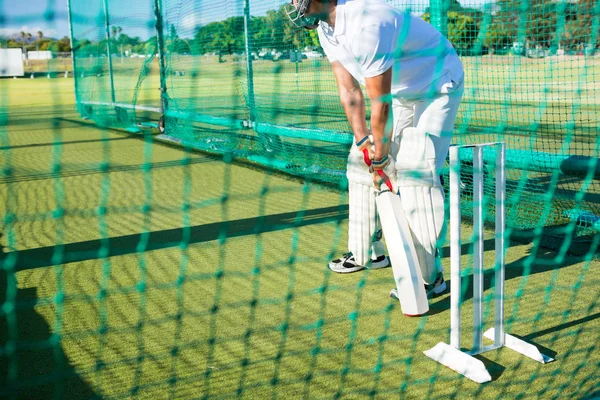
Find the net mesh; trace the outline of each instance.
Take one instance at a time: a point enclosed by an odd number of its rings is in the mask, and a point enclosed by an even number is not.
[[[345,151],[352,139],[338,99],[337,90],[328,62],[323,58],[315,33],[295,29],[277,2],[232,2],[216,5],[197,4],[181,0],[160,3],[164,58],[162,93],[156,89],[161,73],[151,4],[131,5],[136,11],[133,16],[118,7],[104,19],[109,25],[73,24],[73,35],[76,41],[92,28],[98,44],[93,55],[81,48],[75,50],[75,59],[85,58],[78,67],[78,104],[104,102],[112,96],[118,106],[94,105],[99,111],[92,115],[110,125],[136,123],[147,110],[140,110],[146,105],[165,116],[165,135],[201,149],[222,153],[234,151],[238,156],[267,164],[294,174],[336,183],[344,179]],[[560,226],[573,222],[578,226],[576,238],[589,242],[594,231],[589,215],[599,215],[594,195],[598,195],[597,84],[598,62],[594,55],[598,40],[597,7],[594,2],[558,3],[504,1],[476,9],[476,4],[449,4],[445,20],[445,31],[463,58],[467,79],[467,87],[458,121],[456,142],[463,144],[505,140],[509,149],[509,192],[518,192],[512,199],[509,226],[525,230],[545,226]],[[146,60],[118,57],[129,37],[139,32],[146,28],[147,45]],[[419,15],[428,21],[441,5],[391,3]],[[235,128],[251,128],[243,132],[212,128],[203,132],[195,123]],[[552,206],[542,220],[530,210]],[[102,77],[92,73],[87,80],[80,78],[93,68],[103,70]],[[101,3],[94,12],[96,18],[103,13]],[[583,184],[588,195],[577,198]],[[115,43],[106,47],[106,36]],[[105,57],[110,46],[112,57]]]
[[[346,277],[327,270],[326,263],[346,250],[348,209],[344,166],[353,137],[339,99],[337,84],[314,31],[296,30],[285,14],[282,1],[228,0],[217,3],[185,0],[68,0],[72,49],[72,75],[62,56],[30,70],[34,78],[0,81],[0,192],[3,248],[0,275],[0,396],[19,398],[199,398],[482,397],[594,398],[599,395],[599,281],[596,276],[600,238],[600,136],[598,131],[600,1],[500,0],[484,4],[478,1],[389,1],[395,6],[427,20],[449,37],[465,65],[465,91],[452,142],[459,144],[505,141],[507,149],[506,329],[557,360],[544,366],[504,349],[480,356],[494,379],[489,385],[479,386],[429,360],[421,353],[449,337],[449,294],[431,301],[431,312],[423,318],[408,319],[387,296],[393,284],[391,270],[365,270]],[[471,152],[461,153],[463,236],[463,344],[471,341],[473,258]],[[484,323],[493,327],[494,210],[491,206],[483,213],[489,225],[485,235]],[[493,205],[495,152],[484,151],[485,205]],[[60,17],[49,0],[46,12],[19,19],[22,23]],[[443,265],[449,266],[448,242],[440,244]],[[54,79],[37,79],[38,69]]]

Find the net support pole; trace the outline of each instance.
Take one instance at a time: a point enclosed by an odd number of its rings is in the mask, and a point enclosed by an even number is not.
[[[251,51],[252,48],[250,36],[250,25],[251,21],[250,10],[250,0],[244,0],[244,34],[246,57],[247,88],[248,92],[248,99],[249,119],[253,124],[256,120],[253,75],[253,63]]]
[[[250,9],[250,0],[244,0],[244,34],[246,57],[247,87],[247,102],[249,114],[249,126],[253,128],[258,134],[260,142],[264,149],[270,152],[280,150],[283,146],[278,134],[274,135],[259,132],[257,129],[257,121],[254,89],[253,76],[253,63],[251,51],[252,47],[250,36],[250,26],[251,22]]]
[[[71,43],[71,60],[73,77],[74,81],[75,97],[77,109],[79,110],[80,101],[81,101],[78,88],[78,78],[76,72],[77,71],[76,66],[76,56],[75,51],[76,51],[73,32],[73,18],[71,6],[71,0],[67,0],[67,11],[69,23],[69,35]]]
[[[162,119],[168,110],[168,102],[166,78],[165,46],[164,43],[164,28],[162,10],[162,0],[154,0],[153,7],[155,19],[156,33],[157,47],[159,63],[160,91]]]
[[[431,0],[430,7],[430,16],[431,24],[440,32],[445,36],[447,36],[447,20],[448,0]]]
[[[111,96],[111,101],[113,104],[116,103],[115,96],[114,83],[113,70],[111,48],[110,27],[108,7],[108,0],[103,0],[103,4],[105,17],[105,33],[107,41],[107,49],[108,63],[110,84]]]

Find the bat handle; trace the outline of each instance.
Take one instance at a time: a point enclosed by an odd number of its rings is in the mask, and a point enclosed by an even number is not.
[[[378,175],[382,178],[384,182],[387,186],[391,192],[394,192],[393,186],[390,179],[387,175],[383,170],[376,170]],[[367,166],[371,168],[372,166],[372,161],[370,157],[370,155],[367,148],[366,147],[362,149],[363,156],[363,160]]]
[[[376,170],[377,174],[382,178],[384,182],[387,186],[391,192],[394,192],[393,186],[391,180],[383,170]]]

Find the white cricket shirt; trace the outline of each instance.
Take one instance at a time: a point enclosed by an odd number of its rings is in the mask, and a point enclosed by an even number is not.
[[[322,21],[319,25],[318,32],[320,43],[330,62],[339,61],[360,84],[364,85],[364,79],[380,75],[392,67],[392,95],[401,98],[417,98],[427,93],[433,84],[435,92],[446,93],[459,84],[464,78],[463,66],[450,42],[431,25],[421,19],[399,10],[380,0],[337,0],[335,29]]]

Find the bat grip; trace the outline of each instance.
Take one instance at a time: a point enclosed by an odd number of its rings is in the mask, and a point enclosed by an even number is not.
[[[384,182],[391,192],[394,192],[393,186],[390,179],[387,175],[383,170],[376,170],[377,174],[382,178]],[[369,152],[367,148],[363,148],[362,151],[363,155],[363,159],[366,165],[371,168],[372,166],[372,160],[371,160]]]
[[[391,192],[394,192],[393,186],[391,180],[383,170],[376,170],[377,174],[382,178],[384,182],[387,186]]]

